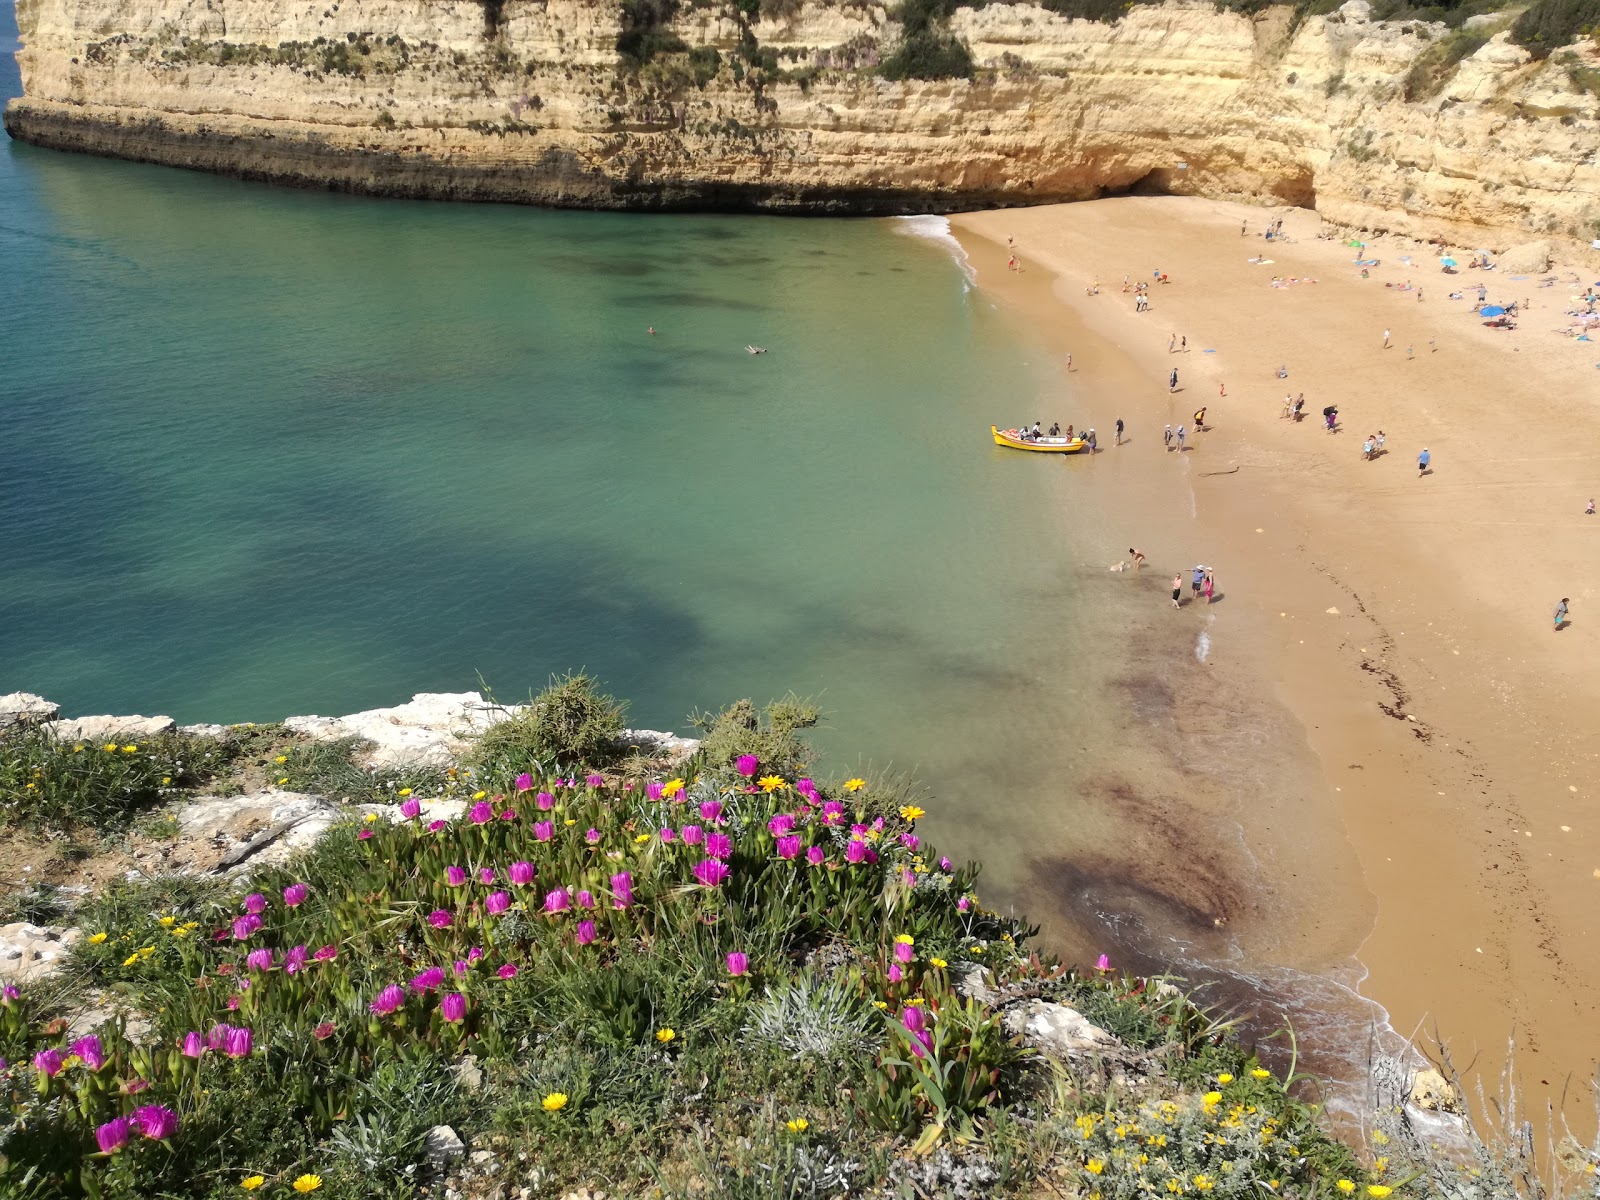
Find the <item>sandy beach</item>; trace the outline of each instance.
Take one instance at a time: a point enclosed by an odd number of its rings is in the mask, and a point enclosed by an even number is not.
[[[1600,519],[1583,511],[1600,492],[1600,344],[1558,334],[1584,285],[1600,279],[1600,255],[1521,279],[1493,270],[1442,274],[1438,249],[1405,239],[1373,238],[1362,251],[1323,231],[1316,213],[1176,198],[1128,198],[963,216],[952,220],[985,297],[1017,316],[1053,356],[1056,399],[1040,410],[995,413],[1002,426],[1035,417],[1095,427],[1101,451],[1093,465],[1118,498],[1116,526],[1103,529],[1108,559],[1135,545],[1149,557],[1138,584],[1206,649],[1197,656],[1235,691],[1257,687],[1285,705],[1298,725],[1277,738],[1306,743],[1313,777],[1293,804],[1264,805],[1260,820],[1295,828],[1306,853],[1259,858],[1267,893],[1313,899],[1282,906],[1302,962],[1356,963],[1352,985],[1386,1011],[1393,1028],[1427,1048],[1434,1030],[1493,1092],[1512,1032],[1525,1101],[1536,1111],[1563,1103],[1576,1128],[1593,1124],[1585,1083],[1600,1056],[1600,942],[1593,930],[1600,893],[1600,820],[1595,816],[1597,737],[1586,724],[1600,697],[1600,594],[1592,566]],[[1166,584],[1199,561],[1214,567],[1224,603],[1171,613]],[[1521,304],[1515,330],[1488,329],[1471,309],[1481,283],[1491,304]],[[1182,453],[1162,445],[1163,425],[1190,427]],[[1305,394],[1304,420],[1283,419],[1284,394]],[[1149,312],[1136,312],[1132,284],[1151,280]],[[1382,429],[1385,453],[1365,460],[1363,440]],[[1571,621],[1556,632],[1551,611],[1568,596]],[[1321,411],[1337,405],[1340,432],[1324,429]],[[1281,217],[1285,239],[1266,242],[1261,232]],[[1127,422],[1127,444],[1113,446],[1116,418]],[[1193,413],[1205,406],[1206,429],[1194,432]]]

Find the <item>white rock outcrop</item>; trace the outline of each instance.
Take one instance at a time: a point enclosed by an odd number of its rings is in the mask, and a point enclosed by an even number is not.
[[[1006,1030],[1046,1054],[1061,1056],[1089,1054],[1118,1048],[1121,1043],[1111,1034],[1093,1024],[1075,1009],[1067,1005],[1041,1000],[1032,1000],[1006,1008],[1002,1021]]]
[[[0,927],[0,983],[17,986],[35,981],[55,971],[81,935],[78,929],[52,925],[42,926],[26,922],[15,922]]]
[[[22,692],[0,695],[0,729],[17,725],[38,725],[55,720],[59,713],[59,706],[37,695]]]

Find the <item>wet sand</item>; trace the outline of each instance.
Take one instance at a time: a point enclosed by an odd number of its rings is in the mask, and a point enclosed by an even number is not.
[[[1378,238],[1362,254],[1381,261],[1365,280],[1343,240],[1319,240],[1316,214],[1174,198],[1132,198],[956,217],[983,296],[1018,315],[1050,356],[1042,411],[996,411],[1000,425],[1036,418],[1094,426],[1101,448],[1091,468],[1095,498],[1064,509],[1065,519],[1103,535],[1105,562],[1076,564],[1140,595],[1150,611],[1113,635],[1132,647],[1093,681],[1112,702],[1085,721],[1101,737],[1094,758],[1150,766],[1072,776],[1085,811],[1107,808],[1104,826],[1086,818],[1080,853],[1031,858],[1015,899],[1063,922],[1067,950],[1115,937],[1133,966],[1167,959],[1200,976],[1253,985],[1269,1013],[1292,1018],[1303,1040],[1320,1041],[1317,1068],[1353,1079],[1368,1051],[1360,1023],[1383,1019],[1425,1045],[1434,1029],[1492,1090],[1513,1029],[1525,1097],[1536,1110],[1566,1097],[1575,1126],[1594,1121],[1583,1085],[1600,1057],[1600,958],[1592,928],[1600,908],[1600,839],[1594,812],[1600,605],[1592,564],[1600,522],[1582,509],[1600,490],[1600,347],[1554,334],[1579,287],[1472,270],[1445,276],[1432,248]],[[1171,612],[1170,577],[1203,562],[1217,568],[1219,602]],[[1481,281],[1491,303],[1532,300],[1514,332],[1487,330],[1469,309]],[[1181,454],[1162,446],[1162,424],[1187,425],[1204,404],[1208,423]],[[1137,315],[1122,276],[1145,281],[1160,269],[1172,283],[1151,285],[1151,311]],[[1141,576],[1106,571],[1131,545],[1149,555]],[[1305,393],[1306,419],[1281,419],[1284,392]],[[1362,439],[1382,428],[1388,453],[1364,462]],[[1571,623],[1555,633],[1550,612],[1560,596],[1572,598]],[[1290,240],[1268,243],[1258,235],[1277,216]],[[1336,403],[1343,431],[1327,434],[1319,413]],[[1113,447],[1116,417],[1128,422],[1128,444]],[[1600,281],[1600,253],[1576,269]],[[1416,454],[1431,450],[1432,473],[1419,476]],[[1171,335],[1187,338],[1188,352],[1167,353]],[[1273,275],[1318,280],[1273,288]],[[1007,270],[1008,236],[1024,269]]]

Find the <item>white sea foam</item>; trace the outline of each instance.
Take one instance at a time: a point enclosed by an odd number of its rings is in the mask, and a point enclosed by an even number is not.
[[[1195,650],[1195,654],[1198,661],[1205,662],[1208,656],[1211,646],[1211,640],[1208,633],[1203,630],[1198,635]]]
[[[943,216],[928,214],[894,217],[896,230],[908,236],[923,238],[942,243],[951,253],[965,278],[964,291],[970,291],[977,281],[977,274],[965,249],[952,233],[949,220]]]

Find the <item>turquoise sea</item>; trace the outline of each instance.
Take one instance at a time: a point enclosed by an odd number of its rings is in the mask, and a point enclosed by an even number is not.
[[[681,730],[689,708],[794,691],[819,698],[830,714],[830,749],[910,766],[937,764],[952,728],[976,713],[1035,702],[1006,650],[1049,634],[1054,566],[1027,548],[1059,535],[1039,463],[1008,461],[988,443],[987,422],[1032,416],[1033,370],[967,281],[940,223],[596,214],[379,201],[265,187],[6,144],[0,152],[0,341],[7,357],[0,401],[0,557],[5,573],[0,690],[36,690],[74,711],[167,712],[182,720],[235,721],[351,711],[488,681],[502,698],[522,698],[554,671],[583,666],[633,701],[636,723]]]

